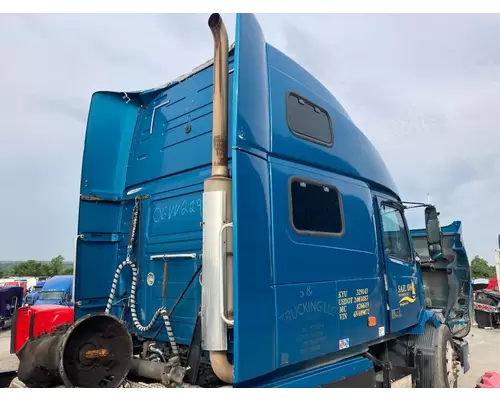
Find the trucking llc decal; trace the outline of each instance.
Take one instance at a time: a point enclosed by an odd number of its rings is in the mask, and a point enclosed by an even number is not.
[[[410,284],[404,285],[398,285],[398,295],[400,298],[399,302],[400,306],[405,306],[409,304],[414,303],[416,300],[416,292],[414,283],[413,280]]]

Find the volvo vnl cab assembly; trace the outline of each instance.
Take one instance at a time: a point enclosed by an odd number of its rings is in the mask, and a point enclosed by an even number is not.
[[[237,14],[235,43],[231,46],[220,14],[211,14],[208,24],[214,43],[214,59],[160,88],[135,92],[96,92],[90,105],[84,148],[74,284],[74,323],[62,325],[57,331],[28,340],[18,353],[20,360],[18,380],[27,386],[65,386],[112,387],[152,382],[168,387],[456,387],[458,374],[468,369],[468,346],[462,335],[453,333],[469,324],[471,300],[469,263],[455,226],[450,248],[433,205],[423,205],[425,228],[420,246],[430,255],[426,261],[419,260],[405,216],[406,207],[382,158],[334,96],[312,74],[266,41],[255,15]],[[32,353],[59,348],[57,358],[39,357],[35,366]],[[426,287],[433,296],[426,302]]]

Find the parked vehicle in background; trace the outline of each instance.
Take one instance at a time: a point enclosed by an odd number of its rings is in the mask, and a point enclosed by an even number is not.
[[[74,308],[61,305],[43,305],[39,306],[35,305],[32,306],[24,306],[19,308],[13,321],[11,331],[11,343],[10,350],[11,354],[18,352],[27,341],[31,337],[35,338],[43,334],[53,332],[59,326],[74,322]]]
[[[4,329],[11,325],[13,314],[14,316],[14,311],[22,305],[22,301],[23,291],[22,287],[11,285],[8,285],[0,287],[0,329]]]
[[[500,327],[500,294],[498,281],[500,277],[500,234],[498,240],[498,249],[495,250],[495,265],[497,277],[496,278],[482,279],[477,279],[473,281],[474,297],[474,304],[475,320],[479,328],[496,328]]]
[[[23,289],[23,293],[22,295],[23,297],[26,296],[28,284],[27,285],[27,280],[23,279],[17,279],[15,280],[9,281],[4,283],[4,286],[9,286],[20,287]]]
[[[489,280],[488,285],[486,289],[490,290],[499,291],[499,285],[498,278],[490,278],[489,277],[488,282]]]
[[[42,289],[44,285],[46,282],[45,280],[37,282],[34,286],[33,285],[30,289],[28,293],[25,297],[23,303],[25,305],[33,305],[38,298],[39,297],[39,293]]]
[[[55,276],[47,280],[44,284],[42,290],[38,292],[38,298],[32,303],[36,305],[51,304],[68,305],[72,305],[72,299],[73,275],[61,275],[59,276]]]

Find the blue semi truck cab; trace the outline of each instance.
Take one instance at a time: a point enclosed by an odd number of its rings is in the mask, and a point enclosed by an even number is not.
[[[214,59],[158,88],[133,92],[99,91],[92,96],[88,118],[83,159],[74,283],[75,321],[58,348],[80,346],[72,334],[95,351],[69,351],[54,374],[61,374],[66,385],[112,387],[146,377],[170,387],[457,387],[459,372],[468,370],[468,344],[464,338],[470,328],[471,287],[469,262],[462,242],[460,222],[441,228],[434,205],[409,203],[403,200],[381,156],[330,91],[304,68],[267,42],[254,15],[237,14],[235,44],[230,46],[223,21],[216,13],[207,22],[214,41]],[[419,206],[422,210],[423,230],[410,231],[405,216],[406,208]],[[114,353],[114,371],[99,362]],[[18,357],[25,368],[35,347]],[[107,380],[95,380],[100,367]],[[33,384],[33,376],[24,369],[23,376]],[[110,340],[104,347],[102,326]]]
[[[44,280],[39,280],[29,290],[23,301],[24,305],[33,305],[38,298],[39,294],[39,293],[42,289],[46,281]]]
[[[45,281],[41,290],[37,294],[37,299],[32,303],[36,305],[51,304],[72,305],[72,299],[73,275],[61,275],[52,277]]]

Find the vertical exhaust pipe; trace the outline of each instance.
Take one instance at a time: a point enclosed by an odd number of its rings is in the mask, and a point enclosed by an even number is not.
[[[212,176],[229,177],[228,160],[228,62],[228,38],[225,26],[220,15],[215,13],[209,17],[208,24],[212,32],[214,43],[214,55],[213,110],[213,134],[212,157]]]
[[[202,345],[204,350],[209,351],[212,368],[217,377],[224,382],[231,384],[234,379],[234,369],[227,357],[227,321],[233,319],[234,312],[233,289],[233,243],[231,230],[225,230],[225,247],[219,242],[222,225],[232,222],[232,180],[229,175],[228,158],[228,54],[229,50],[227,32],[220,14],[212,14],[208,21],[214,40],[213,111],[212,174],[204,183],[203,206],[203,253],[202,274],[203,278],[202,291]],[[224,308],[221,312],[220,304],[224,304]],[[225,251],[221,252],[221,246]]]

